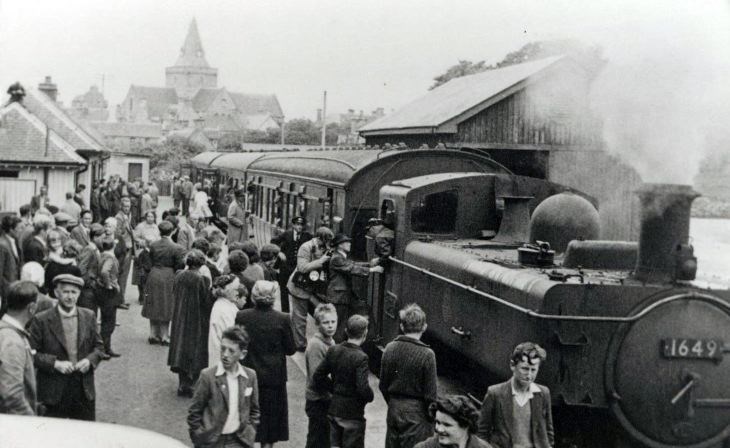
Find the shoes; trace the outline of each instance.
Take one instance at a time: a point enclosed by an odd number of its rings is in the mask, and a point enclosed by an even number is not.
[[[148,339],[148,343],[151,345],[162,345],[162,341],[160,339],[153,337],[149,337]]]
[[[117,305],[118,310],[119,309],[128,310],[130,308],[130,304],[128,303],[123,303],[119,305]]]
[[[164,346],[168,346],[170,345],[170,341],[168,340],[162,340],[160,343],[160,345]]]
[[[107,349],[105,353],[106,353],[106,355],[110,357],[115,358],[121,357],[121,354],[115,352],[111,349]]]
[[[104,360],[108,360],[112,357],[109,355],[105,352],[101,352],[101,359]]]

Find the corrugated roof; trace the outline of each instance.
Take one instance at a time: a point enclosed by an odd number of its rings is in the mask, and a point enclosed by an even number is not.
[[[86,165],[86,161],[76,153],[74,146],[69,143],[28,110],[15,101],[0,110],[0,159],[4,162],[14,162],[29,163],[33,162],[68,165]],[[48,131],[48,138],[45,137]]]
[[[30,113],[34,115],[71,145],[76,150],[104,151],[104,143],[96,139],[84,129],[80,124],[75,121],[53,101],[44,93],[34,88],[30,88],[26,90],[26,95],[23,100],[23,105]]]
[[[90,124],[105,137],[126,137],[149,138],[162,138],[161,124],[131,123],[127,122],[94,122]]]
[[[406,105],[393,113],[372,122],[360,128],[359,132],[413,128],[434,128],[465,112],[550,66],[564,56],[556,56],[539,60],[511,66],[453,79],[429,92],[425,95]]]

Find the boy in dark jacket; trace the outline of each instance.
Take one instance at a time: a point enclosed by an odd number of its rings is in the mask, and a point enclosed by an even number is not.
[[[353,315],[348,319],[346,327],[347,340],[329,349],[324,359],[315,371],[313,378],[314,388],[321,391],[332,391],[332,397],[328,415],[330,422],[330,433],[331,445],[342,448],[364,448],[364,442],[366,423],[364,416],[364,409],[367,403],[373,401],[374,395],[368,383],[368,360],[367,356],[360,347],[367,337],[368,319],[360,315]]]

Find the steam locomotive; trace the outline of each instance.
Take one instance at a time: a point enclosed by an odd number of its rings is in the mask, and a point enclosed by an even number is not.
[[[247,187],[256,241],[266,243],[275,229],[295,216],[305,216],[313,227],[324,223],[353,236],[353,256],[364,260],[374,256],[365,234],[365,223],[377,215],[395,229],[394,252],[386,272],[354,285],[370,306],[374,343],[382,346],[398,334],[397,310],[408,303],[419,303],[429,316],[428,337],[440,346],[439,365],[453,355],[474,365],[476,374],[494,381],[509,378],[509,352],[517,343],[531,339],[549,351],[538,380],[551,388],[555,410],[568,416],[557,430],[570,433],[577,427],[584,446],[639,446],[659,448],[720,446],[730,435],[730,368],[723,358],[730,349],[730,290],[712,290],[694,285],[697,262],[688,243],[690,206],[697,194],[688,186],[647,184],[638,193],[642,206],[639,242],[601,241],[596,200],[582,193],[544,180],[519,176],[483,155],[443,149],[439,150],[296,151],[287,153],[204,153],[192,160],[193,177],[209,177],[222,189]]]

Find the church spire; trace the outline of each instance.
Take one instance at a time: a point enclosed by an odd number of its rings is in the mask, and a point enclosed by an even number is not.
[[[194,17],[190,24],[188,32],[180,54],[175,64],[178,67],[201,67],[208,68],[209,66],[205,58],[204,52],[198,30],[196,20]]]

